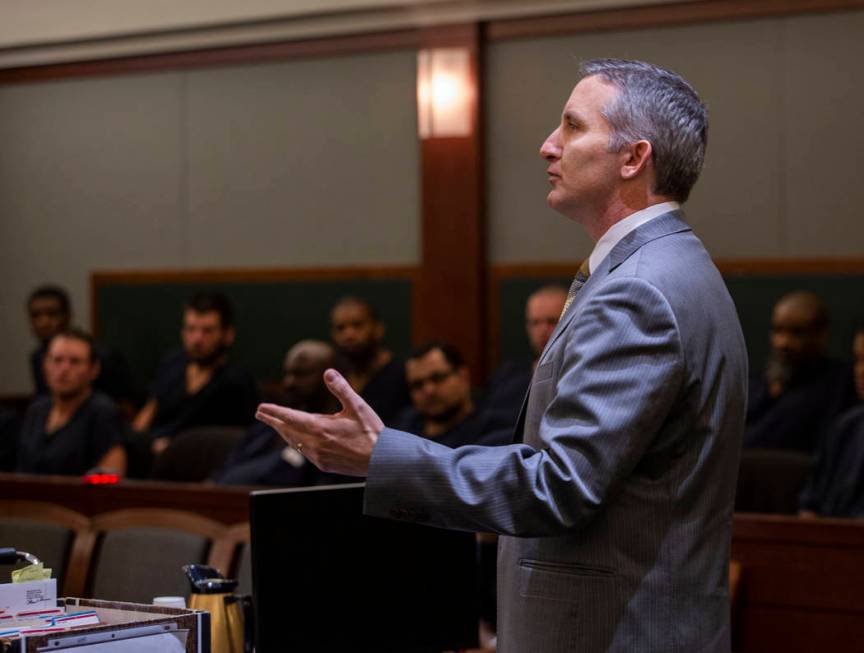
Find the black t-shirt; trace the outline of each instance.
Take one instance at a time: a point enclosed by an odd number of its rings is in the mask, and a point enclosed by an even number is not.
[[[0,471],[7,472],[14,471],[17,463],[17,457],[18,439],[20,428],[20,420],[17,414],[13,411],[0,408]]]
[[[370,378],[360,394],[365,401],[371,406],[385,424],[387,424],[398,416],[405,408],[410,406],[410,397],[405,378],[405,362],[394,357],[390,362],[383,366]]]
[[[854,388],[852,372],[849,366],[839,361],[824,359],[800,368],[781,394],[775,398],[770,396],[767,383],[762,375],[750,379],[744,446],[750,448],[769,448],[801,451],[807,453],[815,453],[823,434],[831,422],[854,402]]]
[[[533,374],[533,361],[529,359],[504,361],[496,370],[489,382],[486,395],[480,409],[482,412],[492,414],[503,421],[515,426],[522,405],[529,387]]]
[[[291,450],[283,439],[270,427],[262,423],[256,423],[250,427],[243,439],[229,455],[223,468],[215,477],[217,483],[228,485],[274,485],[287,487],[315,485],[319,471],[300,454]]]
[[[801,497],[801,508],[813,511],[823,516],[842,517],[864,517],[864,403],[860,403],[839,417],[831,426],[820,449],[816,464]]]
[[[248,372],[230,363],[224,365],[216,370],[206,384],[195,394],[189,395],[186,390],[186,368],[188,359],[182,350],[168,356],[161,365],[151,388],[151,396],[157,400],[157,409],[150,430],[152,437],[173,436],[186,429],[199,426],[245,426],[253,422],[259,398],[255,381]]]
[[[108,396],[95,391],[79,408],[65,426],[50,434],[45,432],[45,426],[52,404],[51,397],[38,397],[30,406],[25,415],[20,435],[17,470],[21,472],[66,475],[80,475],[93,468],[111,447],[122,442],[123,428],[121,417],[114,403]]]
[[[513,424],[499,415],[491,413],[483,413],[475,411],[467,416],[463,421],[457,424],[447,431],[431,439],[435,442],[453,448],[465,445],[475,445],[494,446],[510,444],[512,440]],[[423,432],[426,419],[413,407],[404,411],[400,417],[395,421],[393,428],[424,437]]]

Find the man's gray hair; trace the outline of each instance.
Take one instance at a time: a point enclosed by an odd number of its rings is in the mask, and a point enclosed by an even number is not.
[[[646,140],[652,144],[652,156],[656,178],[655,193],[668,196],[680,202],[685,202],[701,171],[707,142],[708,118],[707,109],[692,86],[676,73],[645,62],[616,59],[594,59],[581,63],[580,71],[583,77],[598,76],[618,89],[619,93],[616,100],[601,112],[611,125],[609,151],[616,152],[626,145],[641,140]]]

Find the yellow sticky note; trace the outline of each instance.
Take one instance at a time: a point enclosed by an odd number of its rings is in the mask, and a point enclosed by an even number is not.
[[[52,570],[44,567],[42,562],[37,564],[28,566],[12,571],[12,583],[18,583],[50,579]]]

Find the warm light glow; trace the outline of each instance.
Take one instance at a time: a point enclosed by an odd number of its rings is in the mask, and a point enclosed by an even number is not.
[[[440,48],[442,49],[421,50],[418,56],[418,131],[421,138],[449,136],[466,136],[471,134],[471,103],[473,99],[469,77],[470,71],[470,61],[468,51],[462,48]]]

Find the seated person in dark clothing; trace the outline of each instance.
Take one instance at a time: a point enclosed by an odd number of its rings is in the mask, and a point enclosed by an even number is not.
[[[19,441],[17,471],[30,473],[80,475],[93,468],[113,471],[121,474],[125,473],[126,459],[122,445],[123,427],[118,410],[110,397],[92,389],[92,384],[99,373],[99,364],[90,336],[80,331],[70,329],[51,338],[45,358],[45,376],[50,395],[35,398],[25,414]]]
[[[397,416],[410,402],[404,376],[404,365],[387,349],[382,346],[385,328],[371,305],[366,300],[355,297],[346,297],[337,302],[331,312],[331,337],[340,359],[340,365],[346,369],[346,378],[354,389],[363,397],[385,422]]]
[[[854,377],[858,402],[836,419],[828,430],[818,453],[816,464],[801,497],[800,506],[803,516],[864,517],[864,323],[856,329],[853,348],[855,358]]]
[[[413,406],[398,418],[394,428],[421,435],[453,448],[470,444],[494,445],[511,443],[513,424],[491,413],[476,412],[471,393],[470,373],[461,354],[455,347],[446,343],[432,341],[417,348],[406,362],[406,376]]]
[[[224,468],[215,480],[220,484],[297,486],[314,485],[318,483],[322,474],[298,452],[286,444],[279,434],[263,423],[256,422],[229,456]],[[338,402],[328,390],[323,380],[324,371],[334,365],[334,350],[328,343],[312,340],[304,340],[293,346],[285,356],[283,384],[284,396],[281,402],[285,406],[315,413],[336,413],[340,407]]]
[[[773,308],[770,340],[771,353],[765,369],[751,378],[750,382],[744,442],[744,447],[783,449],[814,453],[828,424],[854,401],[851,372],[846,364],[825,357],[828,331],[828,313],[823,303],[814,293],[799,291],[783,296]]]
[[[17,454],[18,440],[20,428],[20,418],[16,411],[0,408],[0,472],[7,472],[14,471],[17,463]]]
[[[197,426],[246,426],[253,422],[258,396],[256,384],[249,373],[229,362],[228,355],[235,338],[233,310],[227,298],[221,294],[200,293],[192,297],[184,306],[181,334],[183,348],[167,357],[159,368],[151,388],[151,397],[133,421],[133,428],[140,432],[150,432],[153,454],[160,454],[178,432]]]
[[[548,285],[540,288],[532,293],[526,301],[526,332],[532,353],[532,358],[517,359],[506,361],[499,366],[490,380],[482,408],[483,412],[492,412],[515,425],[524,398],[528,388],[538,359],[555,329],[559,320],[567,297],[567,289],[557,285]]]
[[[68,329],[71,322],[72,314],[68,293],[62,288],[48,285],[39,287],[32,292],[28,300],[27,308],[32,332],[39,341],[39,347],[30,353],[30,362],[35,394],[40,395],[50,394],[45,380],[43,363],[48,343],[53,336]],[[136,395],[128,365],[122,355],[96,342],[95,351],[100,363],[99,375],[93,384],[94,389],[109,395],[130,415],[134,412]]]

